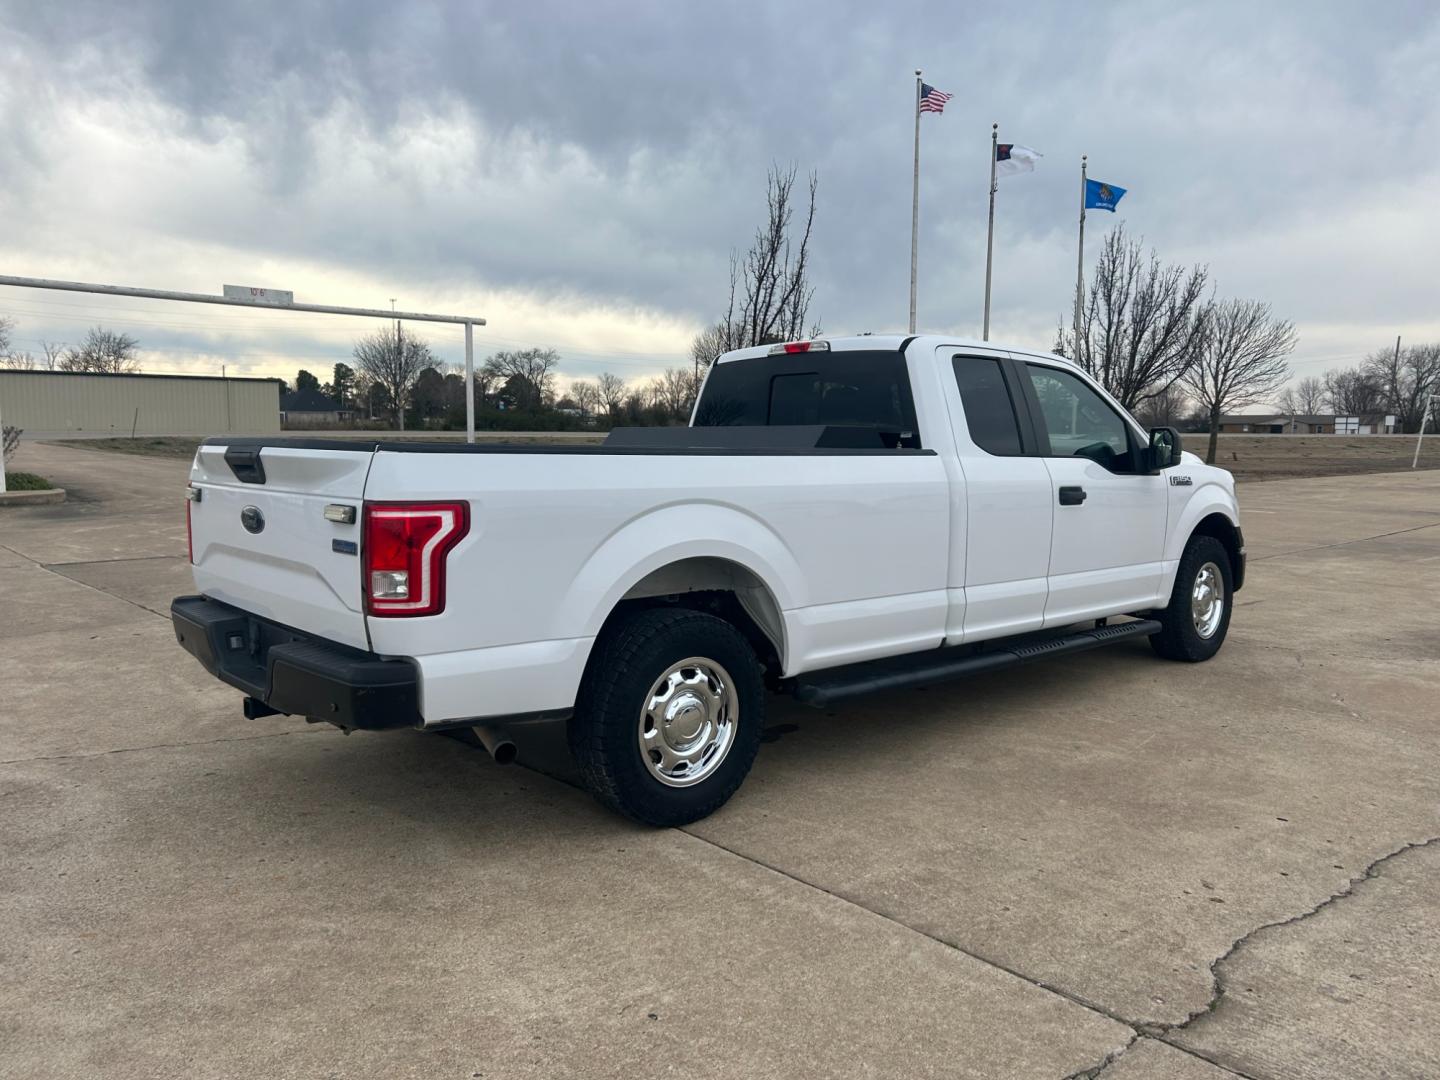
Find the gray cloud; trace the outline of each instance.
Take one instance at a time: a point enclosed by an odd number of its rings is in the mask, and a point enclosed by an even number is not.
[[[820,174],[816,304],[828,330],[892,329],[904,323],[908,265],[912,67],[955,96],[942,117],[924,117],[921,323],[973,334],[980,318],[989,125],[1046,153],[1038,172],[1000,182],[994,320],[1000,336],[1046,345],[1072,289],[1078,155],[1089,152],[1093,175],[1130,188],[1120,217],[1170,259],[1210,263],[1220,292],[1267,298],[1301,326],[1301,358],[1350,355],[1401,329],[1440,336],[1432,284],[1440,278],[1440,16],[1432,4],[1384,5],[1357,19],[1353,5],[1114,5],[842,4],[372,4],[0,3],[0,139],[0,212],[17,226],[0,239],[7,262],[45,262],[63,244],[67,265],[130,265],[162,285],[168,268],[226,251],[236,260],[383,283],[417,297],[493,296],[495,331],[529,329],[551,307],[583,341],[587,318],[659,320],[654,354],[682,350],[685,330],[712,316],[723,297],[729,248],[745,243],[760,211],[765,168],[773,158]],[[503,306],[524,297],[529,323]],[[1091,236],[1112,222],[1092,214]],[[112,147],[85,120],[115,134]]]

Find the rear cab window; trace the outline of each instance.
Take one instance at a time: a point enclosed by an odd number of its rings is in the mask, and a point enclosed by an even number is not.
[[[996,358],[956,355],[952,362],[969,434],[976,446],[993,456],[1019,456],[1026,453],[1016,401],[1016,390],[1010,387],[1002,361]]]
[[[896,446],[920,448],[911,386],[903,354],[897,350],[852,350],[770,355],[717,363],[706,380],[692,426],[698,427],[827,425],[876,429]]]

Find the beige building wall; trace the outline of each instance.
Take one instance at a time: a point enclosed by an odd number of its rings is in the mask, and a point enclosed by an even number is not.
[[[77,374],[42,371],[0,371],[0,417],[5,425],[22,428],[27,434],[70,433],[130,435],[133,423],[136,434],[268,434],[280,432],[278,381],[194,376]]]

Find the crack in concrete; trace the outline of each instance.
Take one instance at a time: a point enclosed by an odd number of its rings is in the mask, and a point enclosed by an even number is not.
[[[1117,1060],[1137,1044],[1149,1038],[1137,1031],[1134,1037],[1123,1047],[1111,1053],[1097,1065],[1066,1076],[1061,1080],[1096,1080]],[[1196,1059],[1222,1072],[1246,1080],[1259,1080],[1256,1077],[1221,1064],[1190,1049],[1168,1043],[1163,1044]]]
[[[1142,1036],[1132,1028],[1132,1034],[1129,1040],[1122,1046],[1109,1052],[1096,1064],[1068,1074],[1061,1080],[1094,1080],[1112,1064],[1132,1047]]]
[[[1222,1004],[1227,990],[1222,968],[1238,951],[1264,932],[1297,924],[1306,920],[1335,903],[1354,895],[1356,887],[1377,877],[1377,870],[1387,862],[1412,851],[1422,849],[1440,842],[1440,835],[1420,841],[1412,841],[1368,863],[1359,875],[1351,877],[1344,887],[1304,912],[1264,924],[1249,931],[1234,941],[1227,950],[1209,964],[1209,971],[1212,987],[1210,998],[1204,1006],[1191,1012],[1184,1020],[1177,1023],[1157,1023],[1142,1021],[1132,1024],[1140,1033],[1163,1040],[1169,1045],[1176,1045],[1168,1039],[1174,1032],[1182,1030],[1201,1018],[1214,1014]]]
[[[1243,1080],[1257,1080],[1252,1075],[1220,1063],[1198,1051],[1172,1041],[1170,1035],[1217,1011],[1226,991],[1221,966],[1258,935],[1266,931],[1302,922],[1334,903],[1354,894],[1355,887],[1378,876],[1376,871],[1388,861],[1411,851],[1440,843],[1440,836],[1410,842],[1372,861],[1343,888],[1304,912],[1264,924],[1245,933],[1209,965],[1212,990],[1206,1005],[1190,1013],[1182,1022],[1161,1022],[1132,1020],[1080,995],[1030,975],[985,955],[916,927],[899,918],[866,905],[757,858],[735,850],[714,840],[680,829],[693,838],[841,902],[858,908],[1075,1004],[1083,1008],[1129,1028],[1133,1034],[1124,1045],[1108,1052],[1101,1061],[1066,1075],[1061,1080],[1094,1080],[1143,1038],[1149,1038]]]

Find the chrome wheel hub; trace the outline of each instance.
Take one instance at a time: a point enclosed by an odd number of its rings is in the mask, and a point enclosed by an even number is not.
[[[717,770],[733,744],[738,724],[738,699],[728,672],[717,661],[693,656],[674,664],[654,682],[639,716],[638,737],[641,756],[651,774],[667,786],[684,787],[699,783]]]
[[[1201,638],[1208,639],[1216,633],[1223,617],[1225,601],[1224,590],[1224,580],[1218,566],[1211,561],[1201,565],[1193,584],[1191,609],[1194,627]]]

